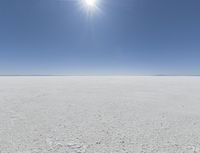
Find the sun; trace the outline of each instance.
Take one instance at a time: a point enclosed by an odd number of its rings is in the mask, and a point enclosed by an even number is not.
[[[82,0],[82,4],[86,10],[93,11],[97,9],[98,7],[98,1],[100,0]]]
[[[95,0],[84,0],[86,5],[89,7],[93,8],[96,7],[97,1]]]
[[[87,17],[92,17],[96,14],[100,13],[101,11],[100,4],[101,0],[77,0],[81,3],[79,3],[81,11],[85,12]]]

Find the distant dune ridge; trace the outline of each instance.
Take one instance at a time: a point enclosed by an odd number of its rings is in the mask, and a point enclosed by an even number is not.
[[[2,76],[0,79],[0,152],[3,153],[170,153],[174,152],[181,153],[200,153],[200,77],[188,76],[183,77],[179,76],[175,77],[171,76],[162,77],[158,76],[114,76],[76,76],[65,76],[61,77],[57,76],[46,76],[40,77],[28,76],[10,77]]]

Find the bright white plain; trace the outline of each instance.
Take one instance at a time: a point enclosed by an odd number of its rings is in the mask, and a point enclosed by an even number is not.
[[[200,153],[200,77],[154,77],[0,77],[0,152],[3,153],[175,153]]]

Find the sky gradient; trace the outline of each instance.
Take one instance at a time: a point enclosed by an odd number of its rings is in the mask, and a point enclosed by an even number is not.
[[[35,74],[46,75],[119,75],[155,75],[159,74],[174,75],[200,75],[200,0],[99,0],[99,11],[93,12],[92,16],[88,16],[85,10],[80,8],[78,0],[0,0],[0,75],[31,75]]]

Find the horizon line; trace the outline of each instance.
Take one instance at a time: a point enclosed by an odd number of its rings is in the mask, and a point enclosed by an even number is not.
[[[17,74],[10,75],[4,74],[6,75],[2,74],[4,75],[0,75],[0,77],[4,77],[8,76],[8,77],[27,76],[67,76],[65,77],[70,76],[164,76],[162,77],[169,76],[200,76],[200,75],[176,75],[170,74],[172,75],[168,74],[170,75],[166,74],[162,74],[148,75],[135,75],[131,74],[133,75],[129,74],[131,75],[123,74],[116,74],[118,75],[112,74],[114,75],[110,74],[105,74],[99,75],[101,74],[95,75],[57,75],[51,74],[53,75],[49,74],[23,74],[25,75]]]

